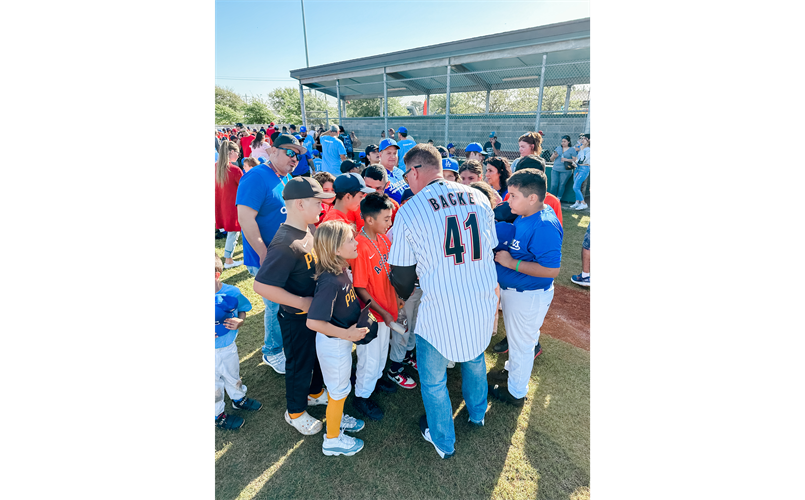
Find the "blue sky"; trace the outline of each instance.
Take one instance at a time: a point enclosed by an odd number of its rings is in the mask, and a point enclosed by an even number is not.
[[[304,0],[310,66],[318,65],[553,23],[590,17],[590,1],[398,1],[380,0],[366,1]],[[273,88],[298,85],[289,75],[290,70],[306,67],[305,50],[300,0],[238,0],[216,0],[215,5],[215,73],[217,85],[231,88],[240,94],[266,96]]]

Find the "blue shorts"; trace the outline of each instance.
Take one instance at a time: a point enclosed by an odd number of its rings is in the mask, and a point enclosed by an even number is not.
[[[586,233],[584,237],[583,243],[582,245],[584,249],[590,250],[590,227],[588,223],[588,227]]]

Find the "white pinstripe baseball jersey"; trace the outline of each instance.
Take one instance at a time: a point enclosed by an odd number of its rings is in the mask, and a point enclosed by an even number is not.
[[[489,344],[497,302],[495,291],[497,283],[493,249],[498,243],[495,228],[494,214],[487,197],[477,189],[457,183],[440,180],[430,184],[400,207],[395,219],[393,240],[388,261],[391,265],[402,266],[417,265],[417,272],[423,293],[417,316],[415,333],[424,338],[444,356],[456,362],[468,361],[478,356]]]

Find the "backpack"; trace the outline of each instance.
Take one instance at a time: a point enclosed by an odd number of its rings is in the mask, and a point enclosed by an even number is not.
[[[353,151],[353,144],[351,139],[350,136],[345,134],[346,135],[341,135],[340,137],[344,144],[345,148],[348,153],[352,153]]]

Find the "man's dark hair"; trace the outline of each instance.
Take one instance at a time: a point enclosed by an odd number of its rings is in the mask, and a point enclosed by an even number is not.
[[[377,193],[368,194],[361,202],[360,207],[361,215],[364,220],[368,217],[376,218],[380,212],[387,209],[389,210],[393,210],[393,205],[388,195],[384,193],[383,194]]]
[[[375,164],[366,166],[361,175],[364,178],[370,178],[378,181],[385,182],[388,180],[387,175],[387,171],[383,166],[379,166]]]
[[[275,131],[275,132],[271,134],[270,139],[271,137],[272,144],[281,133],[280,131]]]
[[[407,138],[407,132],[398,132],[403,138]]]
[[[290,127],[288,128],[296,130],[297,127],[293,124],[292,124],[288,126]]]
[[[543,159],[535,154],[532,154],[522,158],[518,161],[516,170],[519,171],[523,169],[533,168],[538,170],[545,171],[545,163]]]
[[[516,187],[524,196],[528,196],[532,194],[536,194],[540,202],[544,201],[547,189],[547,177],[543,171],[533,168],[528,168],[524,169],[519,169],[509,178],[508,183],[509,188]]]

